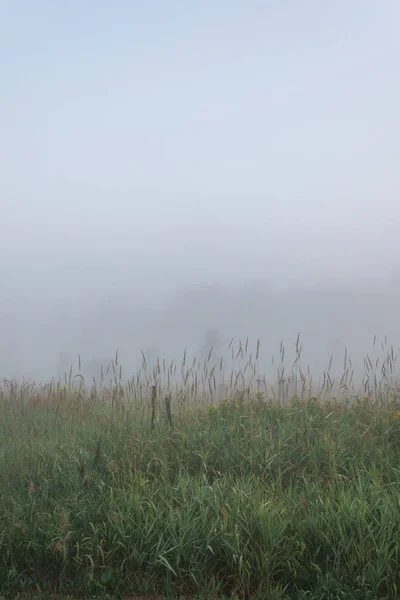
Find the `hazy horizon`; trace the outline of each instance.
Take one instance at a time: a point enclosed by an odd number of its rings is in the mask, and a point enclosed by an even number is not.
[[[233,338],[261,339],[266,365],[282,340],[289,347],[301,332],[308,361],[318,371],[324,368],[330,352],[348,346],[358,358],[369,352],[373,334],[400,348],[397,308],[400,297],[399,193],[400,85],[398,80],[400,3],[390,0],[380,4],[367,0],[323,4],[314,0],[301,3],[243,1],[191,4],[173,0],[167,4],[154,0],[142,5],[125,0],[109,3],[3,1],[0,6],[0,69],[3,85],[0,101],[0,254],[0,377],[51,377],[80,352],[88,362],[110,360],[118,347],[125,370],[136,370],[142,351],[178,359],[184,351],[201,352],[209,331],[216,331],[225,345]]]

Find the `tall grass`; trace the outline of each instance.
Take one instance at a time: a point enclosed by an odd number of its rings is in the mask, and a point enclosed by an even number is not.
[[[190,358],[185,349],[181,361],[168,361],[159,357],[154,364],[149,365],[142,353],[142,367],[130,378],[124,377],[117,350],[114,360],[100,368],[98,377],[86,381],[80,356],[74,369],[73,364],[60,380],[53,379],[48,385],[40,386],[40,396],[44,393],[52,397],[64,395],[72,391],[86,398],[92,396],[114,402],[125,400],[136,403],[147,402],[152,389],[155,385],[159,397],[171,395],[173,405],[181,407],[196,404],[208,404],[232,397],[250,398],[259,394],[283,404],[295,395],[303,400],[315,396],[322,400],[334,397],[345,398],[362,395],[381,400],[390,400],[394,390],[398,393],[400,372],[397,365],[397,355],[385,337],[379,344],[375,335],[372,345],[372,353],[365,355],[362,373],[356,371],[346,348],[341,359],[341,368],[333,370],[333,354],[329,359],[326,369],[321,373],[313,374],[311,366],[303,362],[303,348],[299,334],[290,354],[281,341],[278,356],[271,356],[271,365],[260,364],[260,340],[251,348],[248,340],[231,341],[226,351],[217,356],[211,346],[206,359]],[[33,383],[24,385],[24,394],[38,387]],[[16,383],[8,382],[10,389]],[[289,353],[293,360],[288,362]]]
[[[297,362],[286,372],[283,366],[283,345],[275,383],[260,374],[258,342],[252,355],[246,342],[233,349],[232,373],[226,375],[223,364],[214,364],[212,350],[204,363],[184,358],[179,366],[158,361],[151,369],[146,364],[134,378],[124,382],[118,356],[101,379],[90,386],[72,371],[62,380],[39,386],[32,382],[3,381],[0,392],[0,592],[9,599],[24,591],[42,597],[47,592],[63,592],[82,597],[147,593],[162,597],[308,599],[340,598],[353,599],[398,598],[400,594],[400,398],[394,349],[383,347],[383,358],[374,361],[366,356],[364,375],[356,386],[349,357],[345,355],[343,377],[333,380],[328,368],[317,387],[310,370],[301,366],[301,345],[297,340]]]

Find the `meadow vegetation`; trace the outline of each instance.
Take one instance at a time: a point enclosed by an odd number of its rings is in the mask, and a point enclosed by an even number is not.
[[[400,388],[396,381],[394,351],[390,348],[379,363],[366,358],[366,373],[359,390],[351,389],[352,375],[345,357],[343,378],[333,381],[327,370],[317,391],[297,360],[287,375],[279,370],[276,385],[271,385],[259,374],[258,345],[253,359],[245,344],[239,346],[243,363],[227,377],[217,376],[223,365],[213,363],[211,352],[206,362],[166,366],[160,360],[152,370],[146,364],[133,380],[123,383],[117,359],[111,366],[111,383],[105,376],[91,385],[71,373],[63,380],[45,385],[4,380],[0,392],[0,598],[46,598],[57,593],[73,598],[193,598],[343,600],[390,599],[400,598]]]

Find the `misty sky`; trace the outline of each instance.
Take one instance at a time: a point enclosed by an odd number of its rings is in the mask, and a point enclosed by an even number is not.
[[[253,280],[294,283],[378,278],[388,280],[400,274],[400,173],[399,0],[340,0],[189,1],[81,0],[1,0],[0,5],[0,237],[3,320],[7,342],[16,357],[35,320],[37,327],[69,318],[64,330],[79,326],[73,302],[95,307],[129,292],[135,299],[135,311],[153,306],[163,294],[195,284]],[[14,335],[16,323],[20,326],[18,344]],[[47,335],[58,337],[54,324]]]

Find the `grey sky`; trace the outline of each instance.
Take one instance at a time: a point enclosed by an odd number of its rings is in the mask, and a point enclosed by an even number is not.
[[[60,311],[74,298],[95,303],[110,290],[134,289],[137,307],[164,290],[182,289],[193,283],[254,279],[296,282],[372,277],[387,279],[399,272],[400,60],[400,3],[396,0],[212,1],[57,1],[3,0],[0,4],[0,177],[1,207],[0,226],[1,274],[8,306],[29,306],[32,314],[34,305]]]

